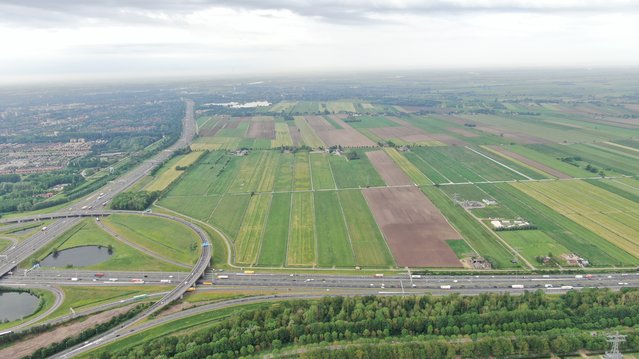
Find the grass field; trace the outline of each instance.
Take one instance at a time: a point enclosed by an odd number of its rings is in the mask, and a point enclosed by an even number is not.
[[[8,248],[11,247],[12,243],[12,242],[8,240],[0,239],[0,253],[1,253]]]
[[[94,219],[85,219],[79,224],[63,234],[50,245],[40,250],[23,262],[24,267],[30,267],[34,259],[41,260],[48,256],[55,247],[62,252],[62,250],[79,246],[92,245],[99,245],[105,247],[112,246],[113,250],[113,255],[107,260],[92,266],[84,267],[85,269],[106,270],[135,270],[158,271],[181,271],[183,268],[158,260],[132,248],[114,239],[107,233],[97,226]]]
[[[455,240],[447,240],[446,242],[460,259],[468,257],[477,255],[472,249],[466,242],[467,241],[460,239]]]
[[[246,194],[239,195],[233,194],[227,194],[222,197],[216,208],[212,213],[208,221],[208,222],[222,230],[225,234],[231,238],[235,238],[239,230],[242,220],[250,199],[250,195]]]
[[[156,176],[152,182],[145,187],[145,190],[150,191],[161,191],[165,189],[183,173],[183,170],[177,170],[176,167],[188,167],[197,161],[204,153],[202,152],[191,152],[191,153],[171,159],[159,172],[161,173]]]
[[[543,203],[536,194],[529,195],[517,189],[520,185],[499,184],[495,185],[480,185],[481,189],[489,194],[500,203],[501,207],[506,207],[509,211],[530,221],[537,226],[540,230],[557,243],[568,249],[569,251],[589,260],[591,264],[597,266],[624,265],[633,265],[637,263],[637,259],[610,243],[600,236],[581,225],[562,215]]]
[[[450,182],[460,183],[461,182],[481,182],[499,180],[524,179],[527,178],[494,162],[468,149],[459,147],[432,147],[430,148],[418,148],[413,151],[415,155],[429,166],[426,166],[418,161],[413,163],[435,183]],[[421,168],[428,169],[425,173]],[[434,179],[429,176],[434,174]],[[499,162],[505,162],[501,158]]]
[[[311,153],[310,155],[313,189],[335,189],[335,183],[333,179],[332,171],[326,154],[322,153]]]
[[[236,263],[247,265],[251,265],[256,263],[267,217],[269,213],[269,209],[271,202],[271,195],[269,194],[251,196],[244,218],[238,234],[234,242],[236,258]]]
[[[273,148],[284,146],[292,146],[293,144],[289,131],[289,127],[286,123],[276,122],[275,125],[275,134],[276,138],[272,142],[271,144]]]
[[[360,266],[390,267],[394,265],[394,261],[382,235],[363,196],[359,190],[346,190],[342,191],[338,191],[339,201],[342,207],[343,213],[352,245],[356,264]]]
[[[459,206],[454,204],[442,191],[434,187],[423,187],[422,190],[426,195],[439,209],[442,213],[453,226],[473,248],[486,258],[491,260],[498,268],[510,268],[520,266],[511,262],[514,256],[500,243],[493,233],[475,220],[472,216]]]
[[[583,169],[562,161],[554,157],[535,150],[533,148],[520,145],[512,145],[505,148],[509,150],[531,159],[573,177],[586,177],[591,176],[593,174]]]
[[[217,205],[222,197],[221,195],[217,195],[213,196],[180,196],[164,197],[159,200],[158,204],[161,206],[166,207],[194,218],[205,221],[209,218],[210,214]]]
[[[354,128],[374,128],[387,127],[391,127],[400,126],[395,122],[391,121],[383,116],[360,116],[356,118],[362,121],[352,122],[348,123]]]
[[[340,205],[337,192],[333,191],[314,192],[314,201],[318,251],[319,258],[318,259],[319,265],[323,267],[342,267],[355,265],[354,254],[350,243],[350,239],[345,224],[343,215],[339,209]]]
[[[282,101],[280,102],[275,104],[271,106],[270,111],[273,112],[282,112],[287,113],[291,111],[295,106],[298,103],[295,101]]]
[[[277,161],[276,152],[272,151],[253,151],[247,156],[237,160],[241,162],[239,170],[234,177],[235,178],[228,191],[231,193],[239,193],[262,192],[272,191],[275,179],[275,173]]]
[[[353,113],[356,112],[355,106],[354,106],[352,102],[348,101],[330,101],[326,103],[326,107],[328,111],[332,113],[347,112]]]
[[[292,188],[293,180],[294,164],[295,156],[290,153],[281,153],[279,157],[275,174],[274,191],[290,191]]]
[[[292,194],[289,237],[287,248],[287,264],[294,266],[312,266],[316,265],[316,244],[315,231],[313,194],[310,192],[296,192]]]
[[[283,266],[286,258],[291,202],[291,193],[274,193],[272,199],[268,218],[266,223],[266,227],[264,233],[258,263],[265,266]]]
[[[639,255],[639,225],[639,204],[617,195],[582,181],[572,181],[568,183],[564,181],[557,182],[516,184],[514,186],[568,218],[604,238],[619,248],[635,257],[635,264]],[[625,257],[617,257],[621,261]]]
[[[344,188],[356,188],[372,186],[384,186],[385,184],[364,153],[360,152],[359,155],[360,158],[355,160],[347,160],[345,156],[329,156],[329,160],[333,173],[337,187],[341,189]]]
[[[294,154],[295,159],[294,163],[293,190],[299,191],[300,190],[311,190],[312,188],[309,159],[309,153],[305,151],[300,151]]]
[[[396,149],[392,148],[384,148],[384,150],[395,162],[411,179],[415,184],[420,185],[426,185],[434,183],[427,178],[419,169],[399,153]]]
[[[102,223],[123,238],[140,246],[165,258],[169,258],[180,263],[191,264],[195,264],[200,255],[201,249],[200,241],[196,233],[189,228],[179,223],[162,218],[157,217],[130,215],[111,215],[103,220]]]
[[[309,124],[303,116],[295,116],[294,120],[295,124],[301,133],[302,139],[306,145],[312,148],[317,148],[325,146],[323,142],[317,135]]]

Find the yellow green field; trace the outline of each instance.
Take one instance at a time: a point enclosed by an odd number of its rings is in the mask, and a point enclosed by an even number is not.
[[[196,162],[204,153],[204,152],[195,151],[169,161],[167,168],[162,173],[155,177],[153,181],[147,185],[145,189],[149,191],[161,191],[165,189],[184,172],[176,169],[176,167],[187,167]]]
[[[582,181],[555,181],[547,182],[514,183],[515,187],[577,223],[597,234],[622,249],[636,257],[639,257],[639,203],[629,200],[610,192]]]
[[[316,250],[314,222],[313,196],[312,192],[294,192],[292,196],[289,237],[287,249],[287,264],[294,266],[312,266],[316,265],[316,258],[315,254]]]
[[[383,149],[395,162],[411,179],[415,183],[418,185],[432,184],[432,182],[414,165],[404,157],[394,148],[387,147]]]
[[[276,138],[272,142],[272,147],[276,148],[283,146],[294,146],[289,132],[289,126],[285,123],[279,122],[275,122],[275,134]]]
[[[255,195],[251,197],[241,226],[235,240],[236,262],[240,264],[252,265],[257,261],[257,257],[267,218],[271,201],[272,194],[264,194],[262,195]]]
[[[311,127],[303,116],[294,116],[295,125],[300,129],[302,138],[305,144],[313,148],[317,148],[325,146],[323,142],[317,135]]]

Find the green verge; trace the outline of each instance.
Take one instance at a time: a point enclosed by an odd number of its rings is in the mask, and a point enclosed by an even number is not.
[[[187,264],[195,264],[200,256],[201,250],[200,241],[196,233],[185,225],[166,219],[157,217],[133,215],[111,215],[103,220],[103,223],[124,238],[151,251],[176,261]]]
[[[138,295],[170,291],[172,287],[162,286],[129,286],[107,287],[94,287],[63,286],[59,288],[64,292],[64,299],[61,305],[43,320],[51,320],[66,315],[71,314],[70,308],[73,308],[76,312],[85,310],[108,303],[124,299],[128,299]]]

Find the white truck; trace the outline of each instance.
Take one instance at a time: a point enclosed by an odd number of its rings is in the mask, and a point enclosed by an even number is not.
[[[510,286],[512,287],[510,288],[515,289],[524,289],[524,285],[520,284],[514,284]]]
[[[441,284],[440,289],[451,289],[451,285],[442,285]]]
[[[230,277],[227,275],[217,275],[217,279],[227,279]]]

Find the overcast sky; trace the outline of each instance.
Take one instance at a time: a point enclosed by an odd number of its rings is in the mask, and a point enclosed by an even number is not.
[[[639,66],[639,1],[633,0],[367,0],[115,0],[0,0],[0,82],[30,81],[103,77],[190,75],[200,74],[234,76],[248,74],[323,71],[429,69],[452,68],[574,67],[578,68],[632,66]]]

